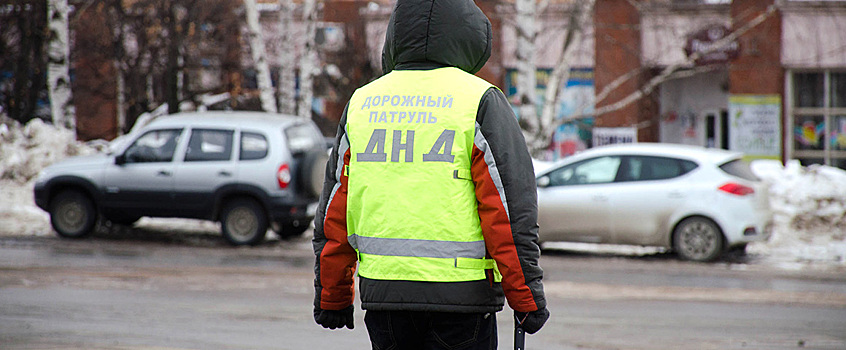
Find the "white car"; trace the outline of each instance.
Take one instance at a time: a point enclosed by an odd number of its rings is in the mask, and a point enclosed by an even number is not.
[[[684,259],[699,261],[712,261],[729,249],[743,249],[749,242],[767,240],[772,230],[772,213],[769,205],[767,186],[754,175],[740,153],[692,146],[670,144],[639,143],[597,147],[564,159],[537,173],[540,242],[557,241],[621,244],[664,247],[673,250]]]

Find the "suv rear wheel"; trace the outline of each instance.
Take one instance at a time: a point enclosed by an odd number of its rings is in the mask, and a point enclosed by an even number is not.
[[[224,238],[233,245],[255,245],[261,242],[265,237],[268,226],[268,219],[262,207],[255,200],[244,198],[240,198],[229,201],[225,205],[221,214],[221,227]]]
[[[78,238],[83,237],[91,233],[96,223],[97,217],[96,209],[92,201],[84,194],[76,190],[64,190],[56,195],[50,204],[49,210],[51,221],[51,225],[60,236],[68,238]]]
[[[305,155],[298,175],[302,187],[306,195],[310,197],[317,198],[321,195],[325,175],[326,165],[329,158],[326,151],[322,149],[315,149]]]

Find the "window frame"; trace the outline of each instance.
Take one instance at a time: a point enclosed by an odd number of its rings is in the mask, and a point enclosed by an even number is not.
[[[844,165],[840,168],[846,168],[846,149],[836,150],[831,143],[831,138],[835,129],[834,122],[840,117],[846,118],[846,107],[833,107],[834,96],[832,94],[832,74],[846,74],[846,69],[795,69],[788,72],[785,87],[787,99],[787,117],[785,121],[785,145],[787,145],[786,153],[788,159],[797,159],[804,165],[821,163],[832,166]],[[797,89],[794,85],[796,75],[810,73],[823,74],[823,107],[798,107],[795,94]],[[797,149],[799,144],[796,140],[795,123],[799,117],[812,117],[821,115],[824,125],[822,145],[822,150]]]

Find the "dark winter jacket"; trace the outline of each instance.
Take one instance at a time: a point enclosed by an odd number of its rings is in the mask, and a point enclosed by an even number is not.
[[[483,234],[489,255],[496,261],[503,276],[501,284],[491,279],[465,282],[433,282],[378,280],[359,277],[362,307],[371,310],[413,310],[467,312],[501,311],[504,297],[515,311],[530,312],[546,306],[542,284],[542,271],[538,264],[540,252],[537,242],[537,197],[532,163],[513,111],[501,91],[491,87],[481,99],[476,117],[477,131],[486,141],[485,149],[473,148],[471,173],[475,186]],[[398,0],[389,22],[382,58],[384,74],[397,70],[426,70],[444,67],[457,67],[470,74],[479,71],[490,56],[492,40],[490,23],[480,9],[470,0]],[[315,308],[339,311],[353,303],[353,276],[357,259],[355,251],[346,239],[345,193],[342,175],[350,153],[339,154],[339,145],[350,143],[346,132],[347,110],[340,121],[332,154],[327,166],[323,192],[317,211],[313,244],[316,256],[315,273]],[[461,87],[443,86],[445,92]],[[414,200],[409,197],[396,200]]]

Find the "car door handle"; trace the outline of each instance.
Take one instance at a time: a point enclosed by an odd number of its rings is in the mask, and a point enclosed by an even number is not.
[[[218,176],[223,177],[230,177],[233,175],[228,171],[222,170],[217,173]]]
[[[173,174],[169,171],[164,170],[160,170],[157,174],[157,176],[163,176],[168,177],[172,175]]]
[[[678,191],[672,191],[668,193],[668,197],[671,198],[683,198],[684,196],[684,194],[682,192]]]

